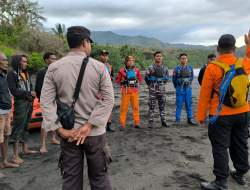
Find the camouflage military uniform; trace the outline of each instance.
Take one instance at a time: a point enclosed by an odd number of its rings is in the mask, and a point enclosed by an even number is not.
[[[166,65],[157,66],[156,64],[152,64],[147,70],[145,76],[145,80],[148,86],[149,90],[149,99],[148,103],[149,107],[149,114],[148,112],[149,118],[149,122],[153,122],[154,118],[154,110],[156,103],[157,99],[160,113],[161,121],[166,121],[165,116],[165,111],[166,97],[166,93],[165,86],[166,80],[163,81],[158,83],[159,82],[154,82],[149,80],[150,77],[155,76],[155,71],[157,67],[163,70],[164,74],[168,79],[169,75],[168,69]]]

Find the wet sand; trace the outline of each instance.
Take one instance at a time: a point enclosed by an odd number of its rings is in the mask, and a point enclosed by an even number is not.
[[[115,99],[115,103],[113,111],[112,125],[117,130],[113,133],[107,132],[107,139],[111,152],[113,160],[109,173],[114,190],[164,190],[162,189],[177,190],[200,189],[200,182],[214,180],[213,169],[213,162],[211,146],[207,134],[207,128],[203,128],[199,126],[190,126],[187,122],[185,106],[183,106],[181,121],[181,126],[174,126],[175,112],[175,91],[171,81],[166,85],[167,89],[166,118],[168,123],[172,126],[169,128],[162,127],[159,115],[158,106],[156,106],[155,113],[154,128],[150,129],[147,127],[148,123],[148,90],[144,81],[139,89],[140,118],[141,120],[140,124],[143,129],[136,129],[134,126],[131,107],[127,115],[127,130],[123,132],[119,131],[120,95],[120,87],[114,83]],[[46,140],[48,153],[21,156],[25,162],[18,168],[0,170],[6,177],[0,181],[0,190],[61,190],[61,178],[60,171],[57,165],[60,149],[58,145],[50,145],[50,133]],[[30,133],[28,145],[30,149],[39,150],[40,146],[40,129],[30,130]],[[193,86],[193,100],[192,98],[193,117],[195,117],[200,88],[196,78],[194,78]],[[230,176],[228,180],[229,189],[234,190],[242,190],[250,188],[238,185]],[[87,174],[87,167],[84,172],[84,190],[90,190]],[[10,162],[13,154],[12,146],[9,146],[8,159]],[[246,176],[247,181],[250,181],[250,172]],[[233,166],[230,160],[230,168]],[[21,154],[21,144],[19,150]]]

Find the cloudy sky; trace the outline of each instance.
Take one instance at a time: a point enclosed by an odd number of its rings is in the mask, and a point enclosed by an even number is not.
[[[215,44],[220,36],[227,33],[232,34],[237,38],[237,46],[245,45],[243,35],[249,32],[250,26],[250,3],[246,0],[121,0],[107,0],[103,1],[97,0],[73,0],[69,1],[55,0],[38,0],[39,6],[45,7],[43,15],[48,19],[43,25],[49,28],[53,27],[58,23],[63,23],[68,27],[74,25],[81,25],[86,27],[93,31],[111,31],[118,34],[132,36],[141,35],[159,39],[164,42],[208,45]]]

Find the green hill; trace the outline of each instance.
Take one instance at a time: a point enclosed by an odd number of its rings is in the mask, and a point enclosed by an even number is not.
[[[216,50],[216,45],[210,46],[197,45],[183,44],[170,44],[171,46],[175,48],[188,49],[197,49],[212,50]]]
[[[126,45],[135,46],[148,47],[165,48],[186,49],[196,49],[211,50],[216,51],[216,45],[208,46],[201,45],[197,45],[178,43],[174,44],[166,42],[162,42],[162,41],[155,38],[151,38],[140,35],[136,36],[119,35],[113,32],[109,31],[94,31],[90,34],[94,42],[100,45]],[[236,53],[238,53],[243,56],[245,56],[245,54],[246,46],[241,46],[243,47],[237,48]]]
[[[169,43],[165,43],[157,39],[153,38],[149,38],[141,35],[133,37],[124,35],[119,35],[109,31],[94,31],[91,33],[91,37],[95,43],[102,45],[107,45],[105,44],[114,45],[124,45],[139,46],[156,47],[167,48],[172,47]]]
[[[159,40],[155,38],[149,38],[141,35],[132,37],[132,36],[123,35],[119,35],[114,33],[110,31],[94,31],[90,34],[94,42],[101,45],[107,45],[105,44],[114,45],[123,45],[140,46],[153,47],[168,48],[172,48],[191,49],[199,49],[212,50],[216,50],[216,46],[209,46],[197,45],[181,44],[183,43],[176,44],[166,43]]]

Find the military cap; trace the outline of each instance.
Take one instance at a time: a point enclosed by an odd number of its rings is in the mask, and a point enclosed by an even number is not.
[[[82,26],[71,26],[73,27],[69,27],[67,30],[67,37],[74,36],[82,36],[87,37],[90,41],[91,43],[95,43],[91,40],[90,36],[91,34],[90,30],[89,30],[86,28]]]

